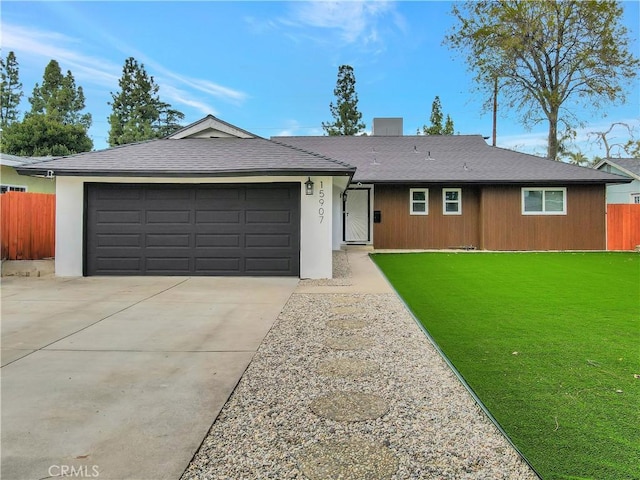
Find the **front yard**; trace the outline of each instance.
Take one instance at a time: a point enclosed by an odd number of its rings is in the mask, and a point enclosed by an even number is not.
[[[420,253],[416,254],[374,254],[373,258],[411,310],[521,451],[544,479],[640,479],[640,413],[640,255],[631,253]]]

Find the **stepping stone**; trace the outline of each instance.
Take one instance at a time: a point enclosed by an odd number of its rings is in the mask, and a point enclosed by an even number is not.
[[[319,364],[317,368],[319,375],[355,378],[374,375],[380,371],[379,365],[374,362],[366,360],[349,358],[342,358],[325,361]]]
[[[384,480],[389,479],[398,471],[398,459],[390,449],[381,444],[363,440],[353,440],[344,442],[332,441],[320,442],[312,445],[304,450],[299,457],[299,463],[302,473],[311,480]]]
[[[361,309],[357,307],[353,306],[348,306],[344,305],[346,306],[335,306],[331,308],[331,313],[341,315],[346,314],[352,314],[357,313],[362,310]]]
[[[377,395],[357,392],[352,392],[338,391],[319,397],[312,402],[310,407],[313,413],[321,417],[336,421],[355,422],[375,419],[381,417],[390,409],[385,399]]]
[[[361,329],[368,325],[364,320],[342,319],[334,319],[326,321],[326,325],[331,328],[335,328],[345,330],[350,330]]]
[[[336,350],[360,350],[368,348],[373,344],[373,340],[370,338],[358,335],[348,335],[350,336],[327,338],[324,342],[325,345]]]

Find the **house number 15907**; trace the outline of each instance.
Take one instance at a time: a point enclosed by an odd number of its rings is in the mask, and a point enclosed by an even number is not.
[[[320,223],[323,223],[325,211],[324,208],[325,198],[324,200],[325,194],[325,193],[323,189],[323,183],[321,180],[320,184],[320,188],[318,193],[319,197],[318,203],[319,205],[318,212]]]

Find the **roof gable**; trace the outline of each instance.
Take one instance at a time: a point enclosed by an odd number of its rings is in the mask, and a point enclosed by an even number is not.
[[[640,159],[632,158],[609,158],[601,160],[594,168],[603,171],[607,165],[616,169],[623,174],[640,181]]]
[[[196,138],[255,138],[258,136],[219,119],[211,115],[207,116],[181,129],[165,138],[171,139]]]

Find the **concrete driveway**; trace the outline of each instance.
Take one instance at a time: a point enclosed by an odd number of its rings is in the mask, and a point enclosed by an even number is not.
[[[176,479],[180,477],[298,282],[297,278],[121,277],[98,277],[67,279],[6,278],[2,278],[2,334],[1,403],[2,479],[41,479],[60,476],[107,479]]]

